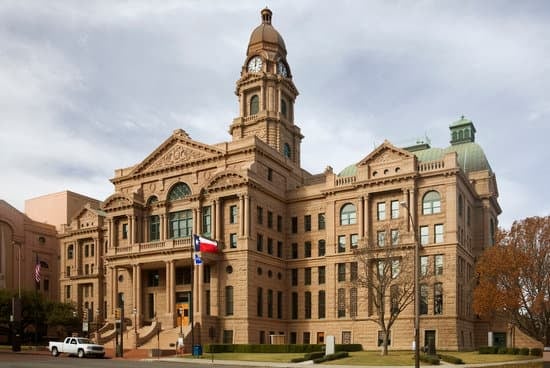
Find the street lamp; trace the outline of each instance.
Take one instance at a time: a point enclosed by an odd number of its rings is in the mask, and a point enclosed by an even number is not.
[[[419,368],[420,364],[419,356],[420,334],[419,330],[420,320],[419,315],[420,309],[419,280],[419,243],[418,241],[416,225],[413,218],[411,213],[410,208],[407,202],[400,202],[400,205],[406,209],[407,211],[408,218],[413,228],[414,242],[414,334],[415,342],[414,340],[415,360],[415,368]]]

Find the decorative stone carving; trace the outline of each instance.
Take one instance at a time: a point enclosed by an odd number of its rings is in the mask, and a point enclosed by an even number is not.
[[[203,152],[192,149],[182,144],[177,144],[171,148],[159,158],[150,165],[148,167],[145,171],[157,170],[160,169],[173,166],[205,157],[205,155]]]

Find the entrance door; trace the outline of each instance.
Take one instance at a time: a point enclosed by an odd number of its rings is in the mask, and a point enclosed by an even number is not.
[[[176,305],[177,317],[177,325],[178,327],[183,326],[187,326],[189,323],[189,303],[177,303]]]
[[[425,330],[424,342],[424,346],[421,346],[421,348],[424,348],[424,351],[429,354],[434,355],[435,354],[436,340],[436,331],[434,330]]]

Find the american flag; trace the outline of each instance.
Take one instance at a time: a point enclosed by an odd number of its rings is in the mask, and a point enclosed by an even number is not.
[[[36,258],[36,262],[34,270],[34,278],[36,282],[36,283],[40,283],[41,277],[41,264],[39,260],[38,259],[38,255]]]

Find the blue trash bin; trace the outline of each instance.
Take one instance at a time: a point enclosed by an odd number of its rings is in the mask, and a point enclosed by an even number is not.
[[[202,346],[203,345],[197,344],[193,346],[192,353],[193,356],[202,356]]]

